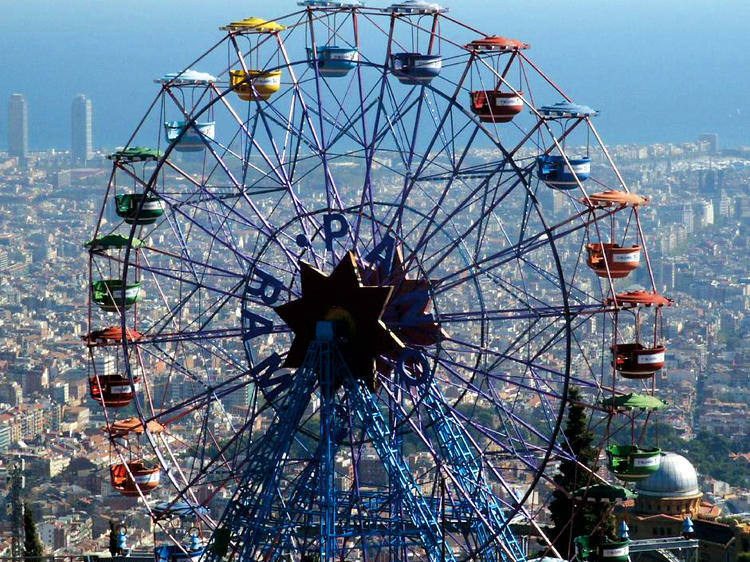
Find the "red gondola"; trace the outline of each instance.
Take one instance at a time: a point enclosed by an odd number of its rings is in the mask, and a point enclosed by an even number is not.
[[[659,343],[659,329],[661,325],[661,309],[665,306],[671,306],[672,300],[658,293],[644,290],[619,293],[607,300],[607,304],[616,306],[618,310],[622,309],[634,311],[635,329],[635,340],[628,343],[619,343],[615,341],[611,348],[613,355],[613,365],[616,371],[625,378],[632,379],[639,379],[648,378],[664,367],[666,348]],[[641,307],[652,308],[654,318],[653,335],[649,342],[644,345],[641,341]]]
[[[473,41],[464,47],[477,57],[493,57],[494,62],[490,65],[494,67],[491,83],[496,85],[494,89],[472,91],[470,95],[472,112],[479,117],[480,121],[494,123],[508,123],[524,109],[523,91],[501,91],[510,67],[510,62],[500,62],[504,55],[509,53],[511,62],[520,50],[528,49],[530,45],[515,39],[498,36],[488,36]]]
[[[119,374],[95,376],[89,377],[89,383],[90,395],[93,400],[107,407],[118,408],[128,406],[134,398],[135,392],[139,389],[140,383],[140,377],[134,377],[132,386],[130,379]]]
[[[628,344],[618,344],[612,346],[613,359],[615,368],[624,378],[634,379],[647,378],[664,367],[666,347],[660,345],[653,347],[647,347],[639,343],[632,343]]]
[[[519,113],[523,110],[523,101],[521,97],[524,93],[520,91],[517,94],[513,92],[501,92],[498,90],[489,90],[485,91],[475,91],[471,92],[471,110],[478,116],[482,122],[503,123],[509,122]]]

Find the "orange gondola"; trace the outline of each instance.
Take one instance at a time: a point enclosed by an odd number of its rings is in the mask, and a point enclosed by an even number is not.
[[[122,343],[123,339],[123,331],[121,327],[117,326],[111,326],[103,329],[93,331],[83,337],[84,341],[90,346],[108,345]],[[127,328],[125,330],[125,337],[129,343],[139,340],[143,335],[138,331]]]
[[[641,247],[640,245],[625,246],[625,247],[612,243],[591,243],[586,246],[588,256],[587,261],[587,265],[600,277],[623,278],[639,267]]]
[[[160,482],[161,467],[148,467],[141,461],[132,461],[125,464],[116,464],[110,466],[110,475],[112,488],[118,491],[121,495],[130,497],[148,493],[157,488]]]

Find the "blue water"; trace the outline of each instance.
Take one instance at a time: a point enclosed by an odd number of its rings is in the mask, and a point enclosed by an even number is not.
[[[721,146],[750,145],[750,34],[746,31],[750,15],[750,3],[745,0],[658,0],[566,0],[465,0],[452,3],[450,15],[492,33],[520,38],[532,44],[531,58],[576,100],[602,110],[597,125],[608,143],[680,142],[694,140],[700,132],[719,132]],[[94,101],[94,145],[111,147],[124,142],[156,92],[153,78],[182,67],[221,36],[216,27],[234,19],[255,15],[271,18],[297,9],[290,0],[274,1],[274,11],[261,8],[260,3],[234,0],[115,0],[29,0],[3,3],[3,16],[0,20],[0,150],[7,146],[7,99],[12,92],[25,92],[29,103],[31,148],[70,148],[70,106],[73,96],[82,92]]]

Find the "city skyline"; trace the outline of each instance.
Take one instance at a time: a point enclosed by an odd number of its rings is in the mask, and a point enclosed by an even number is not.
[[[7,516],[0,519],[0,557],[125,556],[153,562],[243,560],[478,562],[632,562],[750,562],[750,272],[750,127],[749,76],[726,82],[728,59],[740,70],[750,6],[731,0],[719,8],[677,2],[571,0],[561,8],[539,0],[512,0],[501,6],[466,0],[447,13],[429,0],[397,0],[388,10],[326,0],[279,0],[277,12],[303,11],[280,18],[238,0],[172,0],[103,4],[98,0],[32,0],[32,7],[12,5],[0,27],[0,48],[11,45],[0,83],[10,155],[0,144],[0,471]],[[41,50],[56,73],[55,89],[25,67]]]

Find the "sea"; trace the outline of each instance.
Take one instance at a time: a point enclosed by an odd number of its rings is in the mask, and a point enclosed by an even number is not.
[[[519,38],[532,45],[527,55],[575,100],[600,110],[597,127],[609,144],[694,141],[701,132],[717,132],[721,148],[750,144],[750,2],[745,0],[453,0],[448,15],[487,33]],[[113,147],[124,144],[158,90],[152,79],[185,67],[198,55],[221,38],[220,24],[254,15],[270,19],[299,9],[294,1],[259,2],[255,0],[23,0],[5,0],[0,21],[0,101],[4,105],[12,93],[24,93],[28,99],[31,149],[69,149],[71,101],[76,94],[85,93],[93,102],[95,146]],[[0,110],[0,151],[7,147],[7,110]],[[386,8],[388,1],[371,4]],[[467,33],[467,42],[477,37]]]

